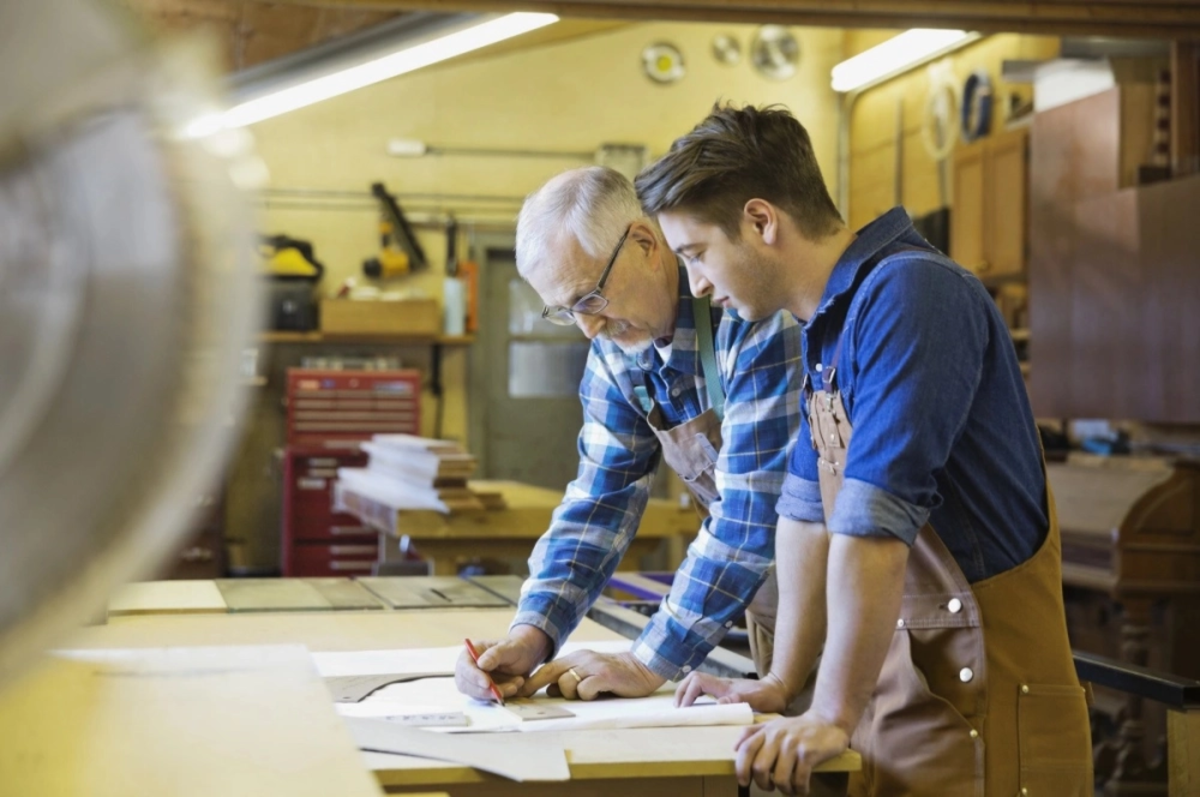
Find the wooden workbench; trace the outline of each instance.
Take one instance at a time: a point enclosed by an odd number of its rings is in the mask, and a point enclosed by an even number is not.
[[[448,515],[428,510],[394,510],[344,488],[338,492],[346,510],[381,532],[380,556],[383,563],[400,558],[398,539],[407,535],[422,555],[432,561],[434,575],[455,575],[459,560],[476,557],[525,558],[530,554],[534,543],[549,527],[552,515],[563,499],[563,492],[510,481],[471,481],[471,487],[479,491],[501,494],[506,505],[504,509],[455,511]],[[664,499],[650,499],[629,550],[619,567],[623,569],[638,569],[638,557],[654,553],[661,544],[666,546],[667,567],[674,568],[682,561],[684,550],[699,528],[700,521],[695,511]]]
[[[388,793],[447,792],[454,797],[594,797],[619,793],[624,797],[665,794],[693,797],[737,794],[731,746],[742,730],[736,727],[710,727],[568,732],[556,735],[554,741],[566,748],[572,776],[570,783],[519,784],[461,765],[398,755],[363,753],[365,762]],[[450,646],[461,644],[463,637],[494,638],[506,633],[514,608],[507,608],[182,614],[140,613],[111,616],[108,625],[84,629],[64,646],[84,649],[302,643],[314,652]],[[851,752],[826,764],[814,782],[815,794],[844,795],[847,772],[859,766],[858,755]],[[624,638],[586,619],[570,638],[575,641],[611,640]]]

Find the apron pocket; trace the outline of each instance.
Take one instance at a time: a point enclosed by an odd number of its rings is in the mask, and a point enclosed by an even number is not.
[[[1021,793],[1034,797],[1090,797],[1093,793],[1092,758],[1089,721],[1084,690],[1078,685],[1046,685],[1030,684],[1021,686],[1018,701],[1018,731]]]

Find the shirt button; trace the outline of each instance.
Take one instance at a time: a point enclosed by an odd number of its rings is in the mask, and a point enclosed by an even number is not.
[[[815,368],[816,372],[821,373],[823,370],[823,364],[818,362],[815,366]]]
[[[681,668],[682,672],[686,674],[691,672],[692,668],[690,665],[686,665]]]
[[[1022,685],[1020,688],[1021,693],[1025,695],[1029,694],[1030,693],[1030,689],[1028,685]]]
[[[979,734],[978,730],[972,729],[970,732],[970,738],[974,739],[978,738]]]
[[[677,397],[680,395],[681,391],[678,387],[671,389],[670,393],[673,397]]]
[[[961,611],[962,607],[962,602],[957,598],[952,598],[949,602],[947,606],[950,613],[957,613]]]
[[[731,621],[727,621],[724,625],[724,627],[729,628],[733,627],[733,622]]]
[[[970,668],[965,667],[960,670],[959,675],[960,681],[964,683],[968,683],[973,679],[974,673]]]
[[[903,618],[897,620],[896,625],[897,629],[901,629],[905,627],[905,622]]]

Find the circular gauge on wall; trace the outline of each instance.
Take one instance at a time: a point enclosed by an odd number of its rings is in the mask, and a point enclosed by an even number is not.
[[[712,53],[715,60],[719,63],[726,65],[737,65],[741,60],[742,54],[740,44],[734,36],[727,34],[717,34],[712,41]]]
[[[667,84],[674,83],[684,76],[685,72],[684,58],[679,49],[670,43],[660,42],[647,46],[642,53],[643,68],[646,75],[652,80],[658,83]]]
[[[758,29],[752,41],[750,49],[752,63],[757,71],[765,77],[775,80],[782,80],[790,78],[796,73],[800,57],[800,47],[797,39],[786,27],[778,25],[764,25]]]

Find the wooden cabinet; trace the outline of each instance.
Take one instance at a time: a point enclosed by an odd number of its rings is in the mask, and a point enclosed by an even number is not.
[[[960,148],[954,157],[953,202],[951,217],[950,255],[959,263],[985,279],[1003,279],[1024,276],[1026,262],[1027,220],[1027,149],[1028,133],[1024,127],[1001,132]]]

